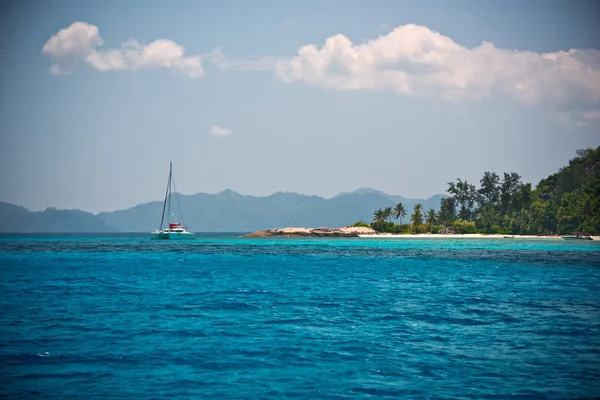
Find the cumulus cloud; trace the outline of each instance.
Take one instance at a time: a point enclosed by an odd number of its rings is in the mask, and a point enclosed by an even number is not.
[[[185,49],[177,43],[167,39],[159,39],[144,45],[132,39],[125,42],[117,49],[98,49],[103,43],[98,27],[84,22],[75,22],[68,27],[60,30],[48,40],[42,48],[42,52],[52,58],[54,62],[49,71],[54,74],[62,74],[70,72],[76,64],[82,62],[99,71],[153,69],[163,68],[178,71],[192,78],[197,78],[204,75],[201,56],[185,56]]]
[[[294,57],[265,57],[252,60],[228,59],[219,48],[203,55],[187,56],[182,46],[168,39],[159,39],[144,45],[133,39],[124,42],[119,48],[102,49],[103,41],[96,26],[83,22],[76,22],[68,27],[60,30],[45,43],[42,52],[55,60],[49,71],[55,75],[68,74],[82,62],[99,71],[153,69],[162,68],[177,71],[195,79],[204,75],[203,60],[222,70],[274,71],[279,80],[287,83],[302,82],[316,86],[339,90],[393,90],[407,96],[428,96],[449,101],[480,98],[494,92],[504,93],[524,104],[541,106],[583,124],[600,122],[600,50],[576,49],[546,53],[502,49],[487,41],[473,48],[462,47],[450,38],[423,26],[411,25],[400,26],[368,42],[356,44],[342,34],[331,36],[320,47],[313,44],[302,46]],[[295,22],[285,20],[281,27],[297,26]]]
[[[210,134],[214,136],[224,137],[229,136],[234,133],[233,132],[233,131],[229,129],[213,125],[210,129]]]
[[[544,53],[500,49],[487,41],[474,48],[467,48],[459,45],[450,38],[420,25],[404,25],[363,44],[355,44],[346,36],[339,34],[328,38],[320,48],[312,44],[301,47],[296,56],[278,61],[276,65],[276,75],[283,83],[304,82],[312,85],[340,90],[375,89],[390,89],[406,95],[423,96],[433,96],[447,100],[456,100],[481,97],[495,90],[499,90],[526,104],[542,104],[555,110],[577,109],[581,111],[588,111],[598,108],[600,101],[600,50],[573,50]]]
[[[49,39],[43,47],[42,51],[47,54],[57,58],[75,55],[85,56],[95,51],[95,47],[103,44],[103,41],[99,35],[99,28],[84,22],[75,22],[68,27],[60,30]]]

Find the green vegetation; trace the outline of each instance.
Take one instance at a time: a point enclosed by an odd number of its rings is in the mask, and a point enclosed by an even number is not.
[[[454,229],[455,233],[464,234],[480,233],[474,222],[468,221],[455,221],[452,226]]]
[[[415,229],[422,225],[423,225],[423,217],[421,212],[422,208],[421,204],[417,203],[414,207],[413,213],[411,216],[411,222],[413,222],[413,227],[414,225]]]
[[[459,179],[455,182],[449,182],[447,191],[451,197],[442,198],[439,213],[430,208],[423,216],[423,207],[417,203],[410,218],[411,224],[402,224],[401,218],[406,216],[406,211],[401,202],[394,208],[376,209],[371,227],[379,232],[400,233],[448,232],[529,235],[542,235],[583,233],[592,235],[600,233],[600,147],[593,149],[578,150],[576,157],[556,173],[543,180],[533,189],[531,183],[523,183],[520,176],[514,172],[503,174],[502,178],[494,172],[485,172],[481,179],[479,188],[469,182]],[[398,220],[400,224],[391,223],[391,216]]]
[[[401,203],[400,203],[396,205],[393,211],[394,211],[394,217],[400,221],[400,224],[402,224],[402,218],[405,217],[406,217],[407,213],[405,208],[403,204]]]
[[[368,224],[367,223],[362,221],[358,221],[351,226],[354,227],[365,227],[369,228],[372,226]]]
[[[434,225],[436,224],[438,219],[438,215],[435,210],[431,209],[430,208],[427,212],[426,217],[426,222],[429,224]]]

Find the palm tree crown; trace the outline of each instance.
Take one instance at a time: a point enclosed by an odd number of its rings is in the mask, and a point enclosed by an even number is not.
[[[423,206],[419,203],[417,203],[414,207],[413,213],[411,217],[411,221],[413,222],[413,226],[418,226],[423,224],[423,220],[422,211],[421,213]]]
[[[437,224],[438,216],[438,215],[434,209],[429,209],[427,212],[426,218],[426,222],[431,224],[433,225]]]
[[[384,215],[385,218],[388,219],[389,222],[391,222],[391,218],[393,213],[393,211],[391,207],[385,207],[383,211]]]
[[[385,220],[385,215],[383,210],[379,209],[374,212],[373,221],[376,222],[384,222]]]
[[[402,218],[406,216],[407,214],[406,210],[403,204],[402,203],[398,203],[395,207],[393,211],[394,212],[394,216],[395,218],[400,220],[400,224],[402,224]]]

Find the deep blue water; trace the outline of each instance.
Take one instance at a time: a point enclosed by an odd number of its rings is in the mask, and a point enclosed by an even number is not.
[[[331,398],[600,398],[600,242],[496,240],[242,239],[229,235],[203,236],[191,243],[151,242],[146,236],[0,235],[0,398],[170,398]]]

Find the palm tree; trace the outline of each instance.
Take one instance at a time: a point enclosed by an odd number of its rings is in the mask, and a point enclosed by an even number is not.
[[[385,216],[383,210],[379,209],[374,212],[373,222],[384,222],[385,220]]]
[[[391,219],[393,212],[391,207],[385,207],[383,211],[385,217],[391,224]]]
[[[423,220],[422,211],[421,213],[423,206],[419,203],[417,203],[414,207],[413,213],[411,217],[411,221],[413,222],[413,226],[418,226],[423,224]]]
[[[394,212],[394,216],[395,218],[400,220],[400,224],[402,224],[402,218],[406,216],[406,210],[403,204],[402,203],[398,203],[394,209],[393,212]]]
[[[438,216],[435,210],[433,209],[429,209],[427,212],[426,218],[426,222],[433,225],[437,224]]]

